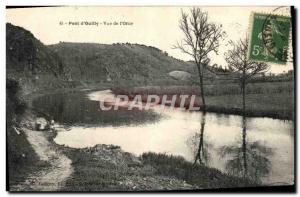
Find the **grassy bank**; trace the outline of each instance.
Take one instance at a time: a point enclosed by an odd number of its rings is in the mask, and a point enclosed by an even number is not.
[[[19,84],[15,81],[11,80],[7,80],[6,85],[7,86],[6,93],[6,138],[7,150],[6,154],[8,169],[7,173],[8,177],[8,182],[7,189],[9,189],[13,186],[26,179],[29,174],[39,169],[47,168],[47,163],[40,161],[37,155],[28,141],[24,132],[20,129],[22,120],[28,116],[26,103],[21,99],[20,90],[21,90]]]
[[[74,171],[70,178],[67,181],[62,191],[143,191],[150,190],[154,191],[165,190],[186,190],[196,188],[196,186],[189,185],[183,180],[172,177],[155,174],[155,169],[151,165],[143,164],[142,160],[129,153],[122,151],[119,146],[109,145],[97,145],[91,148],[75,149],[62,146],[56,145],[60,150],[63,150],[64,154],[72,160],[72,164]]]
[[[247,85],[246,94],[246,116],[256,117],[267,117],[292,120],[294,119],[294,86],[293,82],[265,82],[263,83],[251,83]],[[207,111],[219,113],[243,115],[242,104],[242,97],[240,88],[238,84],[218,84],[216,85],[205,85],[205,92],[207,107]],[[137,94],[144,95],[148,95],[152,94],[159,95],[165,94],[170,95],[176,95],[180,94],[185,95],[200,95],[199,87],[195,86],[151,86],[147,87],[136,87],[123,89],[121,88],[113,88],[114,94],[137,95]]]
[[[192,163],[188,162],[183,158],[178,156],[172,156],[164,154],[158,154],[150,152],[151,153],[144,153],[141,157],[144,165],[149,165],[153,166],[156,170],[154,173],[158,175],[168,176],[173,177],[184,180],[188,183],[192,185],[197,185],[198,188],[203,188],[207,189],[212,188],[218,188],[241,187],[246,187],[257,186],[257,183],[251,182],[251,181],[236,177],[233,177],[220,172],[219,170],[201,165],[193,165]]]
[[[246,97],[246,116],[251,117],[268,117],[280,119],[293,120],[294,118],[294,98],[293,94],[285,94],[248,94]],[[208,96],[207,99],[208,111],[212,112],[230,114],[234,114],[241,115],[243,114],[242,105],[242,97],[239,95],[225,95],[221,96]]]
[[[66,187],[61,190],[66,191],[141,191],[150,190],[154,191],[167,190],[180,190],[216,188],[224,188],[250,186],[255,186],[256,184],[247,180],[230,176],[215,169],[193,164],[180,157],[175,157],[152,153],[148,153],[144,154],[140,157],[136,157],[130,153],[124,152],[119,147],[111,145],[97,145],[93,148],[75,149],[65,147],[61,147],[66,155],[71,158],[74,171],[71,178],[67,180]]]
[[[30,144],[27,139],[25,134],[21,131],[18,135],[12,126],[7,125],[7,131],[6,129],[7,135],[7,149],[8,181],[7,189],[10,190],[19,183],[24,181],[29,175],[40,170],[46,169],[49,167],[48,163],[40,160]]]
[[[159,86],[154,86],[132,87],[119,87],[113,88],[114,92],[121,94],[179,94],[191,94],[200,95],[199,86],[185,86],[169,85],[171,86],[164,85]],[[249,94],[269,94],[276,93],[280,94],[282,93],[286,93],[290,94],[294,92],[294,85],[292,80],[288,82],[263,82],[251,83],[247,84],[246,93]],[[204,85],[205,95],[208,96],[214,96],[233,95],[237,95],[241,94],[240,86],[236,83],[217,83],[219,84]]]
[[[29,173],[33,172],[38,165],[42,166],[43,162],[39,162],[38,157],[31,146],[26,138],[26,135],[19,129],[20,123],[26,109],[26,105],[20,97],[20,88],[19,84],[15,81],[11,80],[7,80],[6,85],[6,138],[7,150],[6,154],[8,169],[7,173],[8,177],[8,182],[7,189],[21,181],[22,181],[27,177]],[[35,163],[37,165],[31,165]]]

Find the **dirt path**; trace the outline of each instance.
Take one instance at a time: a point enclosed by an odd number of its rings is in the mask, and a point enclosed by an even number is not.
[[[72,161],[62,153],[52,147],[50,143],[47,139],[44,132],[40,131],[36,131],[27,129],[23,129],[23,130],[27,136],[28,140],[41,160],[46,161],[50,164],[50,167],[45,170],[38,171],[32,174],[23,182],[10,189],[13,191],[54,191],[58,190],[63,187],[67,178],[71,175],[73,171],[73,167],[71,165]]]

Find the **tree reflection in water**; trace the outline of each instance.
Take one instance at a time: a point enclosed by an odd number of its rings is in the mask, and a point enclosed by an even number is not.
[[[208,150],[210,146],[211,145],[207,143],[204,138],[205,123],[206,119],[206,112],[202,112],[201,119],[201,123],[200,132],[195,134],[192,138],[188,140],[188,141],[192,143],[191,146],[193,150],[194,154],[194,165],[198,163],[201,165],[208,165],[210,155]]]
[[[249,179],[258,183],[260,183],[262,178],[268,175],[270,171],[271,163],[268,157],[272,154],[272,150],[264,145],[260,142],[256,141],[257,142],[247,142],[247,138],[246,119],[244,115],[242,122],[242,137],[241,142],[235,143],[238,145],[226,146],[222,146],[219,152],[222,158],[228,157],[229,158],[226,163],[225,169],[228,173],[232,175]]]

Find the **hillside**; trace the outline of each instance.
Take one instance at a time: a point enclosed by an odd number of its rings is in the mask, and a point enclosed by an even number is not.
[[[173,58],[163,51],[155,47],[138,44],[120,43],[110,45],[106,44],[86,43],[76,43],[62,42],[52,45],[45,45],[34,37],[32,33],[23,28],[8,23],[6,26],[6,43],[7,78],[12,79],[19,82],[22,87],[23,92],[28,93],[35,91],[82,86],[89,87],[99,87],[103,84],[108,87],[113,86],[149,86],[157,85],[161,86],[176,85],[194,85],[198,84],[197,70],[192,60],[187,62]],[[237,76],[232,75],[229,71],[219,70],[221,68],[209,67],[204,75],[205,78],[204,83],[209,85],[214,84],[232,83],[236,82]],[[253,81],[271,81],[286,80],[287,77],[282,76],[278,77],[268,76],[263,76]]]
[[[111,44],[113,45],[90,43],[74,43],[62,42],[52,45],[45,45],[34,37],[32,33],[23,28],[6,23],[7,41],[6,49],[7,57],[7,78],[18,81],[25,93],[29,93],[33,91],[56,89],[66,87],[86,86],[87,87],[96,87],[100,84],[108,84],[108,86],[134,86],[157,85],[190,85],[198,82],[197,73],[196,69],[192,62],[187,62],[173,58],[163,51],[155,47],[129,43],[123,44]],[[214,79],[216,75],[212,72],[208,71],[206,77]]]
[[[23,28],[7,23],[6,26],[6,58],[7,78],[16,80],[22,85],[23,91],[28,92],[40,89],[47,89],[63,87],[62,86],[64,78],[63,68],[63,64],[60,58],[41,42],[35,38],[33,34]]]
[[[177,70],[192,73],[193,71],[193,66],[183,61],[178,60],[171,57],[165,52],[153,47],[136,44],[115,44],[111,45],[88,43],[73,43],[61,42],[58,44],[48,46],[63,59],[65,67],[65,72],[68,73],[68,80],[83,81],[88,83],[95,82],[110,82],[120,84],[140,84],[144,85],[166,83],[176,83],[175,79],[168,74],[171,72]]]

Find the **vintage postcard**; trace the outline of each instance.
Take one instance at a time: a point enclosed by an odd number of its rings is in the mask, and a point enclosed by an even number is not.
[[[150,7],[67,6],[63,7],[6,7],[6,104],[7,190],[13,192],[60,192],[154,191],[158,192],[173,191],[295,191],[295,107],[294,40],[294,7],[285,6],[261,7],[219,7],[197,6],[191,7],[154,6]]]

